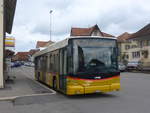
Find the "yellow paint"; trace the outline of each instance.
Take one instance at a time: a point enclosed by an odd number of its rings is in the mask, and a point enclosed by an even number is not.
[[[56,73],[56,80],[57,84],[56,82],[57,86],[57,89],[61,89],[59,87],[59,75],[60,74]]]
[[[90,80],[76,79],[69,77],[67,79],[67,83],[66,88],[67,86],[67,91],[65,92],[60,90],[59,87],[59,75],[57,72],[56,76],[57,86],[57,90],[61,91],[62,92],[67,94],[68,95],[85,94],[93,93],[102,92],[106,93],[107,92],[116,91],[120,90],[120,79],[119,75],[118,77],[114,77],[102,80],[92,80],[94,81]],[[50,86],[51,87],[53,87],[53,76],[55,76],[51,73],[46,73],[46,84]],[[43,81],[43,76],[41,71],[40,74],[40,80]],[[38,72],[35,73],[38,74]]]
[[[76,79],[72,78],[67,78],[67,95],[83,94],[93,93],[100,92],[109,92],[113,91],[120,90],[120,77],[112,77],[112,78],[101,80],[93,80],[95,81],[89,80]]]
[[[8,40],[15,40],[15,38],[11,37],[7,37],[5,38],[6,42]]]
[[[49,73],[46,73],[46,84],[49,85]]]
[[[34,77],[37,82],[37,76],[36,78],[37,72],[35,71]]]
[[[15,39],[10,37],[6,37],[5,40],[5,46],[8,47],[6,46],[10,46],[14,47],[15,45]]]
[[[53,87],[53,77],[51,73],[50,74],[50,78],[49,83],[50,81],[49,85],[50,83],[50,87]]]
[[[80,85],[69,85],[67,86],[67,90],[66,94],[69,95],[82,94],[84,94],[84,88]]]

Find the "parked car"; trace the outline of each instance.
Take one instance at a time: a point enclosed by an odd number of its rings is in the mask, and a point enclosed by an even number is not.
[[[126,66],[121,62],[117,63],[119,64],[119,70],[121,71],[125,71],[126,70]]]
[[[29,62],[25,62],[24,65],[26,66],[30,66],[30,63]]]
[[[34,63],[32,62],[25,62],[24,64],[25,66],[29,66],[34,67]]]
[[[127,66],[127,70],[142,70],[142,62],[138,61],[131,61],[133,62],[128,62]]]
[[[19,67],[23,65],[18,61],[15,62],[12,62],[11,65],[12,68],[17,67]]]
[[[33,63],[31,63],[30,66],[33,67],[36,65]]]

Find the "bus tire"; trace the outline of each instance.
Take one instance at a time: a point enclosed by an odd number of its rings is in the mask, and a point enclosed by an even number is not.
[[[56,78],[53,78],[53,89],[57,90],[55,89],[57,89],[57,85]]]

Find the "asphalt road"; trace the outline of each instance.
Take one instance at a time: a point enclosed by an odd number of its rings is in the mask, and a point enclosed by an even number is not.
[[[125,73],[121,73],[121,87],[122,87],[121,91],[117,92],[113,92],[106,94],[94,94],[90,95],[74,96],[67,96],[58,93],[54,95],[38,96],[31,97],[33,96],[31,96],[22,98],[18,98],[12,102],[6,101],[0,102],[0,113],[150,113],[150,74],[136,73],[131,73],[123,72]]]

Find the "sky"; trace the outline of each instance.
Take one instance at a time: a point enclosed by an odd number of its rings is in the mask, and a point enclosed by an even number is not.
[[[12,36],[16,38],[16,45],[15,49],[18,53],[18,51],[27,51],[31,49],[35,49],[37,41],[48,41],[50,38],[50,10],[53,10],[51,16],[52,28],[51,26],[52,34],[52,41],[56,42],[64,39],[69,36],[72,27],[90,27],[96,24],[98,25],[101,31],[117,36],[125,32],[133,33],[139,30],[146,25],[150,23],[150,0],[17,0],[17,3],[12,32],[13,33],[7,36]]]

